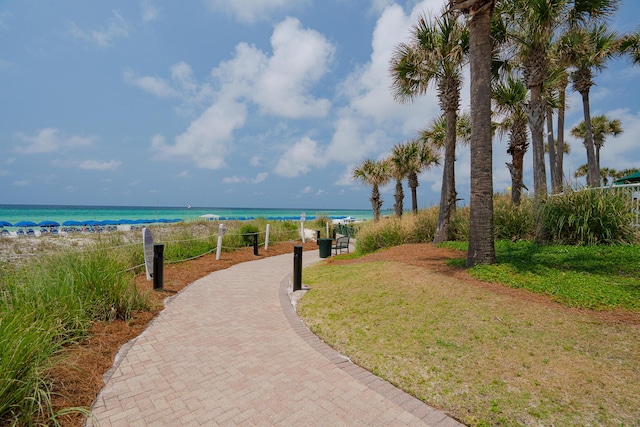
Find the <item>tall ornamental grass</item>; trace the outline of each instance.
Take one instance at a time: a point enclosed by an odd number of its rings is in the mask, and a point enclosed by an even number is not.
[[[512,241],[533,239],[535,232],[534,226],[535,222],[534,213],[533,199],[528,197],[523,197],[520,204],[516,206],[511,203],[509,194],[499,194],[494,196],[494,234],[496,239],[501,240],[510,240]]]
[[[50,383],[46,373],[55,363],[64,345],[79,341],[87,335],[93,321],[128,319],[133,311],[149,309],[149,300],[145,295],[141,295],[133,285],[133,273],[124,273],[127,266],[126,257],[117,251],[96,247],[89,251],[64,253],[32,261],[16,270],[3,274],[0,279],[0,425],[10,424],[29,425],[53,417],[50,406]]]
[[[359,230],[357,236],[357,251],[362,254],[373,252],[379,249],[409,243],[426,243],[432,241],[436,230],[438,215],[438,207],[433,207],[419,211],[416,215],[406,214],[401,218],[393,217],[385,218],[376,223],[372,222],[364,223]],[[469,208],[458,208],[451,217],[451,231],[455,240],[463,240],[468,238]]]
[[[632,225],[632,212],[628,195],[622,192],[604,189],[584,189],[579,191],[573,190],[567,190],[564,194],[547,198],[541,209],[545,228],[551,240],[558,243],[573,245],[589,245],[631,243],[637,241],[637,232]]]

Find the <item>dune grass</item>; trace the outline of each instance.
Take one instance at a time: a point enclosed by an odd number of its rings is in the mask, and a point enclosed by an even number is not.
[[[393,262],[369,262],[339,266],[318,265],[303,270],[303,282],[312,289],[299,302],[299,311],[306,324],[325,341],[358,364],[468,425],[480,426],[551,425],[637,425],[640,415],[640,349],[637,344],[640,337],[638,326],[600,322],[587,313],[572,311],[550,304],[539,304],[456,281],[421,268]],[[626,266],[621,270],[629,272],[632,268]]]

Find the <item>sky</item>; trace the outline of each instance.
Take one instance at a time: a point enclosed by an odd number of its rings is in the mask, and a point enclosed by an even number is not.
[[[262,208],[370,209],[370,188],[351,179],[352,169],[366,158],[379,159],[389,154],[392,146],[412,139],[440,114],[435,89],[407,104],[396,103],[390,90],[389,59],[396,45],[408,40],[410,28],[420,14],[439,14],[446,0],[197,0],[181,1],[141,0],[83,1],[0,0],[0,204],[241,207]],[[591,94],[591,112],[622,120],[623,134],[608,138],[601,153],[601,166],[619,169],[640,167],[640,67],[618,58],[596,75]],[[564,162],[566,177],[587,160],[583,144],[571,138],[567,131],[583,119],[579,94],[570,91],[566,137],[573,150]],[[506,137],[495,137],[493,149],[494,191],[503,193],[510,188]],[[420,209],[438,204],[443,168],[434,167],[421,174],[418,201]],[[459,148],[455,173],[461,206],[469,203],[469,148]],[[626,0],[611,23],[620,32],[637,30],[640,3]],[[382,188],[383,209],[393,209],[393,184]],[[469,72],[465,71],[461,108],[469,110]],[[525,157],[525,184],[533,191],[530,152]],[[405,209],[412,204],[407,191]]]

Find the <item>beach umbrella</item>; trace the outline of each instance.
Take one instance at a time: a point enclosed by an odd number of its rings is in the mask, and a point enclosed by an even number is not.
[[[0,221],[0,227],[9,227],[13,226],[10,222],[4,221]]]
[[[98,221],[94,220],[83,220],[85,221],[80,221],[81,223],[81,225],[88,226],[94,226],[98,225]]]
[[[34,222],[30,221],[19,221],[19,222],[14,224],[15,227],[35,227],[38,225]]]
[[[43,227],[59,227],[60,225],[58,222],[49,220],[44,220],[37,224],[38,226]]]
[[[67,220],[62,223],[62,226],[79,226],[83,225],[80,221],[74,220]]]

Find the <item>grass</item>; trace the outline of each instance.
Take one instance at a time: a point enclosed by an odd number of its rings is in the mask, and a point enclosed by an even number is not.
[[[477,426],[550,425],[636,425],[640,419],[640,349],[637,345],[640,333],[637,326],[599,322],[587,313],[560,309],[550,304],[538,304],[466,284],[421,268],[393,262],[370,262],[338,266],[320,265],[303,270],[303,281],[312,288],[299,303],[300,314],[311,329],[324,340],[358,364],[405,390],[431,405],[443,410],[466,424]],[[587,274],[588,263],[575,261],[583,266],[581,274]],[[633,267],[623,266],[624,271],[631,272]]]
[[[524,240],[514,243],[506,241],[497,241],[496,246],[497,264],[476,266],[468,270],[472,276],[481,280],[499,283],[515,288],[522,288],[538,293],[549,295],[565,305],[572,307],[602,310],[619,309],[640,310],[640,245],[582,246],[573,246],[557,245],[541,246]],[[462,242],[447,242],[447,246],[466,251],[467,244]],[[452,264],[464,265],[464,259],[453,261]]]

